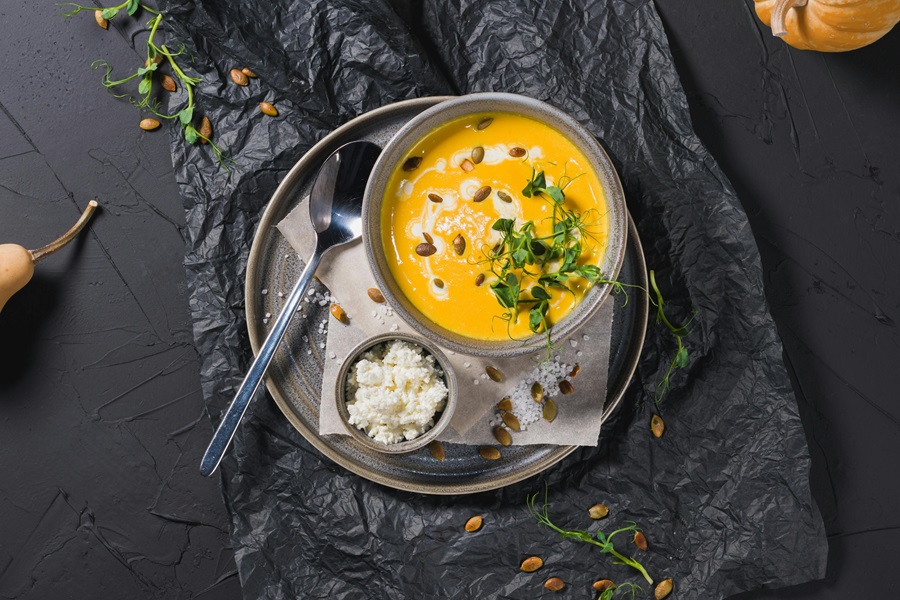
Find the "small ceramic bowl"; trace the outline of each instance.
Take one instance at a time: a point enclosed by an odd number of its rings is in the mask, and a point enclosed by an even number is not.
[[[491,357],[506,357],[530,353],[547,346],[545,334],[537,334],[523,340],[488,341],[463,336],[438,325],[426,317],[407,299],[394,279],[388,263],[381,237],[382,225],[382,207],[386,186],[396,165],[406,158],[410,149],[424,136],[446,122],[470,115],[482,115],[486,113],[511,113],[526,116],[551,126],[571,141],[583,152],[600,180],[605,192],[609,225],[607,253],[601,269],[610,280],[616,280],[624,259],[627,241],[627,210],[621,184],[612,162],[597,140],[571,116],[543,102],[524,96],[502,93],[481,93],[458,97],[436,105],[413,118],[388,142],[373,169],[365,192],[363,205],[364,225],[363,238],[369,263],[380,289],[399,316],[419,333],[442,347],[464,354]],[[550,341],[555,343],[570,336],[596,312],[612,290],[612,284],[599,284],[593,286],[574,310],[550,329]]]
[[[366,340],[354,348],[343,362],[337,378],[335,393],[338,411],[347,429],[349,435],[362,445],[374,451],[391,454],[401,454],[416,451],[426,446],[438,436],[449,424],[456,406],[457,390],[455,374],[445,354],[431,342],[416,336],[402,333],[389,333],[375,336]],[[379,345],[394,340],[402,340],[418,346],[435,357],[438,366],[443,373],[443,380],[448,390],[448,394],[444,409],[437,415],[434,425],[420,436],[412,440],[390,444],[384,444],[369,437],[366,432],[349,423],[349,413],[347,407],[347,396],[346,383],[351,368],[363,353]]]

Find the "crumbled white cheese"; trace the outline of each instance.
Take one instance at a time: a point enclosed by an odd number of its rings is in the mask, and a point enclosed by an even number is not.
[[[362,355],[350,369],[347,384],[349,423],[364,431],[372,438],[381,443],[390,444],[417,438],[434,425],[435,414],[444,408],[448,393],[442,373],[433,356],[418,346],[401,340],[395,340],[378,346]]]

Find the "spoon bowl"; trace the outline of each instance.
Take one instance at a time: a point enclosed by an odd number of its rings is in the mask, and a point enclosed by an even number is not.
[[[312,187],[308,204],[311,221],[316,232],[316,247],[265,340],[216,431],[203,457],[200,470],[202,475],[209,476],[216,470],[265,373],[288,326],[297,309],[323,255],[333,248],[356,240],[362,236],[362,205],[363,195],[371,171],[381,151],[380,147],[370,142],[356,141],[340,146],[321,166]]]

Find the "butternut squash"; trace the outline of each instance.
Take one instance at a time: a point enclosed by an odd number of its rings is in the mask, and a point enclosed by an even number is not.
[[[755,9],[760,20],[771,27],[773,34],[795,48],[827,52],[841,52],[856,49],[872,43],[884,36],[900,21],[900,0],[755,0]]]
[[[11,297],[28,283],[32,278],[36,264],[63,247],[75,238],[88,222],[98,205],[97,201],[91,200],[79,219],[73,227],[62,236],[49,244],[36,250],[29,250],[17,244],[0,244],[0,312]]]

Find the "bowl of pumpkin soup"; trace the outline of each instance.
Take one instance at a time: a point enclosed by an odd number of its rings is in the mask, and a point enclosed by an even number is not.
[[[430,108],[406,124],[386,145],[373,170],[364,196],[364,242],[370,266],[386,299],[410,326],[443,348],[476,356],[511,356],[535,352],[571,335],[594,314],[613,289],[624,257],[627,235],[627,215],[623,192],[613,164],[597,140],[571,116],[543,102],[515,94],[487,93],[458,97]]]

